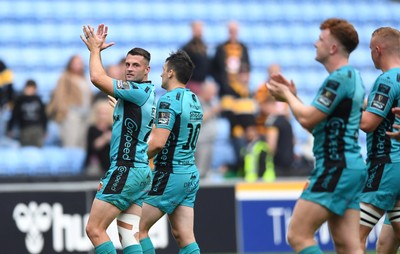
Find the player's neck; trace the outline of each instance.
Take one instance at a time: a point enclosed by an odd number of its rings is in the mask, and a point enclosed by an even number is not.
[[[344,66],[348,65],[348,58],[341,57],[339,58],[332,58],[327,61],[324,65],[326,70],[330,73],[331,73],[336,70]]]
[[[185,88],[187,87],[183,84],[179,82],[175,82],[171,84],[170,85],[167,90],[167,91],[171,91],[178,88]]]

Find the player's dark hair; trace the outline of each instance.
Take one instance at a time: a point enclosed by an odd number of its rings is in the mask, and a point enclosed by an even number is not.
[[[134,55],[132,56],[136,55],[143,56],[148,62],[149,64],[151,59],[151,54],[146,50],[145,49],[136,47],[136,48],[131,49],[127,54],[128,55]]]
[[[168,58],[166,58],[167,65],[167,69],[170,70],[174,70],[176,74],[176,78],[180,83],[185,84],[189,81],[191,77],[195,66],[194,64],[186,52],[182,50],[178,50],[177,52],[172,52]]]

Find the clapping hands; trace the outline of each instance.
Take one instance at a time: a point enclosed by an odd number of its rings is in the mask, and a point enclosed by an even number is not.
[[[92,51],[97,49],[101,51],[115,44],[114,42],[106,43],[106,39],[108,32],[108,27],[101,23],[98,27],[96,34],[94,31],[94,28],[89,25],[85,26],[83,26],[83,37],[81,34],[80,37],[90,51]]]

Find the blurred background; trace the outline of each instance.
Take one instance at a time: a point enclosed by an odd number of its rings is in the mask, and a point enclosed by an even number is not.
[[[373,31],[380,26],[398,26],[400,3],[396,1],[338,0],[250,0],[246,1],[230,0],[154,0],[150,1],[138,0],[0,0],[0,120],[0,181],[24,183],[35,181],[98,180],[110,165],[107,159],[112,115],[104,95],[90,83],[88,72],[89,53],[80,38],[83,25],[96,26],[102,22],[109,27],[107,40],[116,44],[102,53],[103,64],[111,77],[123,79],[123,58],[132,47],[146,48],[152,55],[150,79],[156,86],[158,95],[163,94],[160,76],[165,59],[172,50],[190,49],[197,68],[189,86],[201,99],[207,116],[197,147],[196,161],[205,183],[214,186],[226,186],[233,182],[269,182],[293,179],[303,181],[312,169],[312,138],[295,120],[284,104],[270,100],[264,85],[272,72],[281,72],[296,83],[299,97],[307,104],[311,102],[317,90],[329,73],[316,61],[314,44],[319,34],[319,24],[327,18],[334,17],[348,19],[358,31],[360,44],[350,57],[350,63],[360,71],[368,92],[379,73],[375,68],[370,57],[369,41]],[[246,155],[259,156],[252,146],[255,140],[266,145],[257,169],[246,167]],[[226,52],[221,64],[221,50],[226,50],[227,45],[238,45],[238,57],[236,49]],[[365,156],[365,134],[360,132],[361,152]],[[230,81],[225,83],[218,78],[222,76]],[[274,173],[269,175],[265,173],[272,168]]]

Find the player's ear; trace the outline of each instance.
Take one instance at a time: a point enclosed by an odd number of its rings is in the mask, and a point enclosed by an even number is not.
[[[175,73],[171,68],[168,72],[168,78],[172,79],[171,78],[175,75]]]

